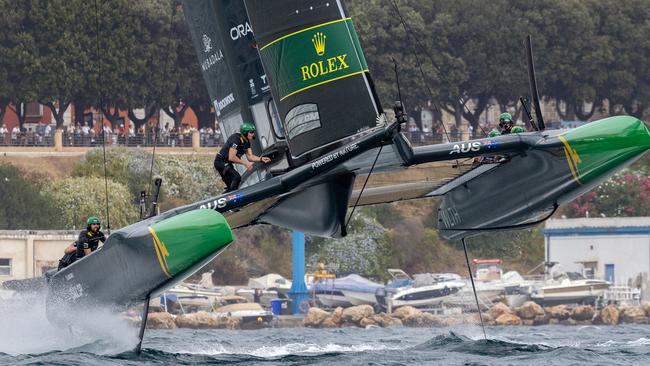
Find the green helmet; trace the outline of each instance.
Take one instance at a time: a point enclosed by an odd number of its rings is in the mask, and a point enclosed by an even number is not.
[[[512,116],[510,113],[506,112],[500,114],[499,119],[500,124],[511,123],[513,122]]]
[[[488,137],[496,137],[501,135],[502,134],[498,131],[493,129],[489,132]]]
[[[92,216],[87,219],[87,225],[96,224],[101,224],[99,218],[95,217],[97,216]]]
[[[240,132],[241,134],[245,134],[249,132],[255,132],[256,130],[255,126],[252,123],[248,122],[244,122],[240,127]]]
[[[525,132],[525,129],[523,127],[519,126],[515,126],[511,129],[511,133],[521,133]]]

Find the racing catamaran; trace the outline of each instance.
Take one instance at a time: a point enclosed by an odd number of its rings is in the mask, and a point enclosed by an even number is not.
[[[182,3],[200,64],[223,135],[234,132],[243,121],[254,121],[260,137],[253,148],[258,155],[272,157],[273,164],[255,166],[253,171],[244,173],[240,190],[179,207],[113,232],[100,250],[49,277],[48,309],[52,315],[60,305],[83,302],[96,302],[120,307],[144,302],[146,315],[148,300],[203,267],[233,241],[231,229],[254,224],[272,224],[318,236],[345,237],[348,207],[438,196],[442,198],[438,213],[438,228],[446,239],[459,239],[485,231],[530,226],[549,217],[557,207],[585,193],[628,164],[639,158],[650,146],[650,136],[644,122],[629,116],[608,117],[569,131],[545,130],[536,92],[532,62],[529,63],[538,130],[519,134],[424,146],[412,147],[400,130],[407,118],[400,102],[394,105],[395,119],[389,122],[380,105],[353,23],[342,1],[292,0],[275,1],[257,0],[195,0]],[[464,165],[461,169],[441,168],[440,180],[414,181],[399,173],[420,164],[497,155],[503,158],[486,163]],[[371,174],[390,173],[405,180],[388,184],[364,184]],[[505,199],[504,192],[520,192]]]

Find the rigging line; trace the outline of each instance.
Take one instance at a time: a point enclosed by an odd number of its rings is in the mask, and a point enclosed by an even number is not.
[[[367,183],[368,183],[377,161],[381,153],[383,146],[384,145],[381,145],[378,150],[377,154],[370,169],[362,187],[356,200],[352,210],[344,227],[346,232],[347,232],[347,227],[349,224],[353,216],[355,210],[359,202]]]
[[[407,24],[402,16],[397,3],[395,0],[389,1],[389,2],[400,19],[400,21],[405,30],[408,39],[413,38],[421,50],[425,53],[443,81],[450,85],[451,84],[441,71],[441,69],[423,45],[419,42],[418,38],[412,35],[413,31]],[[429,92],[431,98],[433,101],[433,94],[427,82],[427,79],[422,68],[422,64],[419,59],[417,52],[413,52],[414,55],[418,64],[419,69],[426,87]],[[465,100],[458,95],[457,100],[467,113],[471,114]],[[442,124],[443,130],[449,142],[451,141],[443,122]],[[485,136],[487,136],[487,134],[483,128],[479,124],[479,128],[481,129]],[[440,111],[437,107],[434,102],[434,107],[439,111]]]
[[[153,172],[156,150],[158,133],[157,135],[156,131],[156,127],[153,130],[153,147],[149,178],[149,188],[148,192],[152,193]],[[176,13],[176,8],[172,2],[172,10],[170,18],[168,38],[170,43],[172,38],[173,28],[173,20]],[[171,52],[168,51],[164,67],[162,70],[163,75],[165,74],[169,66],[169,63]],[[160,108],[158,108],[156,121],[158,130],[160,127]]]
[[[97,0],[94,0],[96,33],[96,54],[98,74],[98,81],[100,97],[100,108],[99,106],[102,134],[103,165],[104,170],[105,188],[105,204],[106,212],[107,232],[110,236],[110,218],[109,205],[108,184],[107,173],[106,150],[106,135],[104,127],[103,105],[104,101],[102,82],[102,71],[100,55],[99,40],[99,18],[98,16],[99,12],[97,2]]]
[[[484,324],[480,307],[477,294],[473,277],[468,257],[468,252],[466,242],[464,237],[461,239],[464,251],[469,277],[471,281],[473,293],[475,299],[481,325],[481,326],[483,332],[484,338],[487,342],[487,338],[485,330]]]

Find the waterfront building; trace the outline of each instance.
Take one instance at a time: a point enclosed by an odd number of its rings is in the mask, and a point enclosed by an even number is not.
[[[585,277],[606,280],[614,285],[627,286],[641,289],[643,299],[650,299],[649,283],[650,265],[650,217],[618,217],[616,218],[597,218],[553,219],[546,221],[545,227],[542,231],[545,237],[545,258],[547,262],[558,262],[562,270],[569,272],[581,272]]]

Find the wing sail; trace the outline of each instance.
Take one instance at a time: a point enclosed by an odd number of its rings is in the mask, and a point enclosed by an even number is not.
[[[375,126],[380,107],[373,89],[365,59],[352,21],[341,2],[308,0],[271,1],[261,0],[246,0],[246,9],[256,36],[260,53],[271,87],[271,91],[284,124],[289,147],[292,157],[297,158]]]

